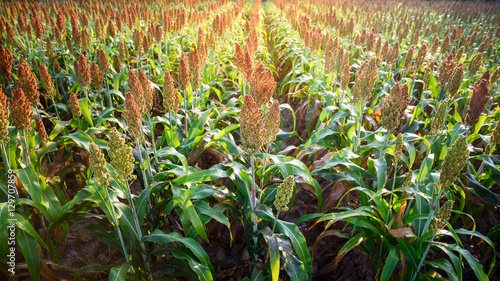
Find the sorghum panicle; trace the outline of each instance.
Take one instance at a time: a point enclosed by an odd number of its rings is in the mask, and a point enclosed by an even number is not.
[[[102,89],[104,84],[103,81],[103,74],[99,69],[99,68],[95,62],[93,62],[90,69],[91,73],[91,85],[94,89],[98,90]]]
[[[193,90],[198,90],[200,86],[201,80],[201,63],[197,49],[195,49],[189,53],[189,65],[190,75],[192,80]]]
[[[279,132],[280,120],[280,114],[279,103],[276,99],[270,107],[266,114],[264,118],[264,128],[265,132],[264,136],[263,145],[264,147],[268,147],[275,141],[277,133]]]
[[[36,107],[39,102],[39,94],[38,90],[36,77],[32,73],[31,69],[23,59],[22,62],[18,66],[18,76],[19,80],[17,84],[23,91],[26,96],[32,105]]]
[[[121,66],[122,64],[119,56],[116,52],[113,56],[112,61],[112,63],[114,70],[118,73],[122,72],[121,71]]]
[[[248,50],[245,50],[244,57],[243,71],[243,76],[246,82],[250,82],[250,81],[252,78],[253,73],[254,69],[253,64],[253,60]]]
[[[75,93],[71,93],[69,101],[69,108],[74,117],[80,117],[82,114],[80,108],[78,99]]]
[[[38,134],[43,141],[46,141],[47,139],[47,133],[46,133],[44,125],[41,118],[40,117],[36,117],[35,120],[36,127],[35,127]]]
[[[250,155],[256,153],[260,151],[263,144],[265,132],[262,128],[264,123],[262,110],[256,106],[255,102],[251,95],[245,95],[243,98],[243,103],[242,108],[240,114],[240,132],[242,140],[242,145],[244,150]]]
[[[427,52],[427,46],[426,44],[422,44],[420,47],[415,60],[414,68],[418,71],[422,65],[425,60],[425,59]]]
[[[10,80],[10,79],[12,75],[13,57],[10,51],[6,48],[0,45],[0,73],[6,81]]]
[[[90,68],[87,62],[86,57],[82,54],[81,54],[78,60],[78,72],[77,77],[79,81],[79,82],[83,87],[87,87],[90,85],[91,81],[91,77]]]
[[[278,211],[288,211],[289,209],[289,202],[293,195],[295,182],[294,181],[294,176],[288,176],[283,182],[283,183],[278,186],[277,193],[275,198],[274,203],[275,206]]]
[[[449,200],[444,203],[444,204],[439,210],[434,219],[432,226],[431,226],[434,231],[437,231],[443,229],[451,218],[451,214],[453,207],[453,201]]]
[[[270,70],[266,70],[264,66],[260,60],[256,66],[253,72],[252,78],[250,82],[250,94],[253,98],[256,104],[256,106],[260,108],[262,104],[268,103],[273,94],[276,84],[272,73]]]
[[[440,66],[439,67],[439,76],[438,76],[441,87],[445,87],[444,86],[448,81],[454,69],[456,64],[454,58],[452,54],[450,54],[447,58],[442,61]]]
[[[124,182],[133,179],[132,175],[134,168],[134,157],[132,151],[132,147],[126,145],[124,137],[119,133],[117,129],[113,127],[109,133],[109,149],[108,154],[111,160],[110,164],[113,166],[118,175],[117,181]]]
[[[405,70],[409,71],[411,69],[412,65],[413,58],[414,52],[414,46],[412,45],[409,49],[406,55],[404,65]]]
[[[129,69],[128,80],[128,88],[135,102],[135,103],[139,110],[140,116],[142,116],[146,113],[147,109],[145,105],[145,99],[141,82],[131,69]]]
[[[8,127],[9,125],[9,119],[10,113],[9,109],[10,103],[11,102],[7,101],[7,97],[3,92],[1,88],[0,89],[0,144],[4,141],[8,141],[9,139],[8,135],[9,135]]]
[[[16,89],[13,95],[11,109],[11,115],[14,126],[20,131],[24,130],[30,126],[32,122],[33,113],[31,110],[31,103],[26,97],[22,89]]]
[[[40,64],[39,71],[40,69],[40,75],[43,88],[46,90],[47,97],[50,99],[53,99],[54,97],[54,85],[52,81],[52,78],[44,64]]]
[[[464,73],[463,66],[460,62],[452,73],[450,81],[448,83],[448,96],[449,96],[451,100],[453,100],[461,85],[464,77]]]
[[[180,86],[181,90],[186,91],[188,88],[190,84],[190,76],[189,63],[188,58],[186,53],[183,53],[180,60],[178,71],[178,77],[180,84]]]
[[[441,168],[440,179],[441,189],[448,188],[452,184],[465,166],[469,155],[469,152],[467,146],[467,135],[461,135],[453,144],[448,150],[444,160]]]
[[[94,172],[94,176],[97,186],[107,188],[109,184],[109,179],[110,177],[109,172],[106,166],[106,162],[104,154],[102,152],[95,143],[90,143],[89,160],[90,164],[89,168]]]
[[[350,79],[350,67],[349,63],[346,63],[344,66],[342,73],[341,80],[341,89],[346,90],[348,86]]]
[[[131,93],[130,92],[126,94],[125,102],[123,110],[123,115],[126,125],[127,123],[129,133],[134,140],[142,140],[142,127],[141,114],[139,109]]]
[[[90,38],[87,31],[85,30],[84,29],[81,33],[82,41],[82,49],[88,52],[91,48],[91,43]]]
[[[97,58],[97,65],[98,65],[101,72],[105,74],[109,73],[109,62],[106,54],[102,49],[98,49],[97,52],[96,56]]]
[[[448,52],[450,44],[450,39],[448,35],[447,34],[443,40],[441,47],[441,53],[444,54]]]
[[[448,102],[446,101],[442,101],[439,105],[436,111],[434,118],[432,119],[431,128],[430,134],[433,135],[439,133],[445,124],[447,114],[448,106]]]
[[[497,122],[495,128],[492,133],[491,136],[490,143],[495,145],[500,143],[500,120],[498,121]]]
[[[119,53],[121,61],[125,62],[128,59],[129,55],[128,49],[124,43],[125,42],[121,41],[119,47]]]
[[[489,84],[491,76],[490,74],[490,70],[488,69],[487,68],[476,82],[474,85],[474,87],[477,87],[480,82],[484,79],[488,81],[488,85]]]
[[[473,92],[470,98],[469,105],[466,115],[466,123],[472,126],[478,122],[482,112],[484,111],[486,104],[489,101],[491,94],[488,89],[489,80],[483,79],[482,78],[481,82],[474,87]]]
[[[143,93],[145,104],[145,113],[150,112],[153,106],[154,93],[149,80],[146,75],[142,68],[139,68],[138,75],[139,80],[142,86]]]
[[[482,61],[482,53],[477,53],[470,62],[469,65],[469,77],[470,77],[476,73],[480,66]]]
[[[402,152],[403,140],[403,136],[402,134],[398,134],[397,138],[396,138],[394,154],[394,160],[395,164],[393,165],[397,166],[398,162],[401,160]]]
[[[164,76],[163,93],[163,105],[166,111],[167,112],[175,114],[179,111],[180,101],[178,92],[174,85],[174,82],[171,75],[169,71],[166,71]]]

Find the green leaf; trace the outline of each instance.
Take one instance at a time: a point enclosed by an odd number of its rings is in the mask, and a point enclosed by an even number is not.
[[[390,280],[391,277],[393,272],[396,265],[399,260],[398,253],[397,254],[398,250],[396,247],[391,247],[389,254],[385,262],[385,264],[381,274],[381,279],[379,280],[383,281]]]
[[[207,237],[205,232],[204,225],[201,220],[193,204],[189,198],[189,194],[187,190],[178,187],[174,184],[171,184],[172,191],[174,198],[176,202],[176,206],[179,206],[193,225],[199,235],[208,243],[209,243],[208,237]]]
[[[206,147],[209,147],[212,143],[213,142],[220,140],[221,138],[231,131],[232,131],[240,127],[240,124],[233,124],[228,126],[223,129],[212,138],[211,142],[207,143],[208,144],[204,146]]]
[[[427,81],[423,81],[427,83],[428,83],[428,89],[432,92],[432,98],[433,96],[435,98],[439,96],[439,87],[438,82],[434,75],[432,74],[431,74],[428,82]]]
[[[398,238],[398,244],[405,257],[407,261],[407,267],[408,265],[412,266],[413,270],[411,271],[413,271],[417,268],[419,261],[419,259],[416,254],[416,250],[413,247],[406,239]],[[408,266],[407,269],[408,271]]]
[[[330,136],[337,133],[327,128],[324,129],[320,130],[315,133],[309,138],[304,147],[304,149],[307,149],[316,144],[326,137]]]
[[[105,229],[102,225],[98,224],[91,224],[84,227],[88,230],[96,237],[103,242],[110,246],[120,249],[121,245],[118,234],[117,232],[113,230],[109,230]]]
[[[187,135],[185,143],[186,142],[188,142],[197,136],[202,132],[206,122],[211,112],[210,108],[209,110],[202,112],[200,117],[196,119],[192,126],[189,127],[188,135]]]
[[[46,244],[35,229],[33,227],[30,222],[25,219],[22,215],[18,213],[14,213],[15,215],[17,229],[18,228],[22,230],[37,240],[40,244],[42,246],[46,249],[48,249],[47,245]]]
[[[458,281],[459,279],[452,265],[448,260],[444,259],[437,259],[439,260],[428,261],[424,261],[425,264],[428,264],[436,268],[438,268],[442,270],[447,274],[451,281]]]
[[[327,214],[321,217],[318,221],[319,222],[330,220],[329,224],[332,224],[336,222],[345,218],[362,216],[371,217],[378,220],[378,218],[372,213],[372,209],[366,206],[363,206],[355,210],[351,210],[344,212]]]
[[[167,156],[172,155],[177,157],[181,162],[187,174],[188,168],[188,163],[186,157],[175,149],[169,146],[167,147],[165,147],[157,151],[156,156],[158,158]]]
[[[349,240],[341,249],[337,255],[339,260],[342,257],[350,251],[359,245],[365,240],[369,239],[366,233],[360,233],[349,239]]]
[[[255,212],[258,216],[274,224],[276,219],[276,228],[280,233],[286,235],[290,239],[295,250],[299,256],[303,264],[302,267],[305,267],[306,273],[305,280],[311,280],[312,272],[312,263],[310,253],[308,249],[306,241],[296,224],[282,221],[274,217],[271,210],[268,206],[262,205],[255,210]]]
[[[90,124],[90,126],[94,126],[93,121],[91,117],[91,106],[90,102],[88,98],[84,98],[79,100],[79,104],[81,112],[88,124]]]
[[[23,230],[19,228],[16,228],[16,241],[18,246],[26,261],[30,273],[31,279],[36,281],[40,280],[40,272],[41,268],[40,261],[40,250],[41,252],[40,246],[37,242],[35,238],[28,234]]]
[[[93,141],[91,137],[86,133],[81,130],[79,130],[71,134],[64,136],[71,139],[78,145],[78,146],[87,150],[88,151],[90,151],[90,144],[94,142]]]
[[[157,229],[148,235],[143,237],[143,241],[147,241],[155,243],[166,243],[179,242],[183,244],[198,258],[201,263],[209,268],[213,275],[215,275],[215,272],[210,262],[209,256],[197,241],[191,238],[185,237],[180,236],[178,233],[174,232],[167,234],[158,229]]]
[[[176,258],[183,259],[187,260],[190,267],[196,274],[198,277],[200,281],[209,281],[213,280],[213,277],[210,268],[193,260],[190,256],[183,253],[184,252],[176,251],[171,251],[172,255]]]
[[[132,210],[129,206],[122,203],[118,201],[117,197],[113,198],[117,198],[111,202],[115,207],[116,211],[115,211],[118,221],[119,226],[122,231],[126,246],[133,251],[134,250],[141,250],[140,241],[143,233],[139,233],[140,229],[137,229]]]
[[[106,215],[109,221],[110,222],[114,225],[114,221],[111,207],[108,201],[108,194],[106,194],[106,190],[93,184],[92,184],[88,186],[88,187],[92,194],[95,200],[101,209]],[[109,200],[112,201],[111,197]]]
[[[43,215],[50,223],[56,218],[59,213],[61,209],[60,203],[51,188],[44,183],[45,179],[43,176],[36,172],[32,162],[30,165],[23,169],[16,170],[16,173],[19,179],[28,193],[35,206]]]
[[[276,235],[272,235],[269,240],[269,252],[270,262],[269,264],[271,276],[271,280],[274,281],[278,281],[279,279],[280,265],[280,258],[278,244],[278,238]]]
[[[496,207],[500,207],[500,195],[493,192],[484,186],[476,180],[475,176],[469,173],[465,173],[464,175],[465,175],[469,183],[470,187],[466,187],[466,189],[476,197],[487,202],[496,206]]]
[[[130,268],[130,266],[129,262],[119,265],[121,266],[114,267],[110,270],[109,277],[108,281],[121,281],[125,280],[125,277]]]
[[[196,207],[199,213],[210,217],[214,219],[220,223],[226,225],[229,229],[230,225],[229,222],[227,218],[224,214],[224,209],[217,209],[213,208],[205,201],[200,201],[195,203]]]
[[[486,236],[476,231],[471,231],[466,229],[460,228],[461,229],[456,229],[455,232],[459,234],[475,236],[478,237],[482,239],[492,247],[493,253],[496,253],[495,246],[493,242]],[[490,268],[488,272],[488,275],[490,275],[495,265],[496,261],[496,255],[493,255],[492,261],[490,265]]]
[[[461,259],[460,259],[453,253],[451,249],[447,248],[448,244],[438,242],[434,241],[432,245],[439,248],[446,254],[447,254],[451,261],[459,279],[459,281],[462,281],[462,266]]]
[[[82,268],[75,273],[74,277],[75,279],[81,275],[88,272],[92,272],[96,273],[99,272],[107,271],[111,268],[109,266],[101,265],[91,265]]]
[[[63,131],[70,122],[71,121],[58,121],[51,132],[51,133],[48,138],[48,140],[52,141],[61,131]]]
[[[212,181],[224,177],[228,177],[232,174],[230,170],[226,169],[221,165],[216,165],[207,170],[204,170],[189,174],[185,176],[179,177],[172,181],[173,184],[185,184],[195,182],[199,182]]]
[[[303,264],[303,262],[298,259],[293,251],[292,245],[290,242],[290,240],[283,235],[279,235],[279,237],[277,240],[279,244],[279,249],[282,253],[282,259],[285,263],[284,268],[287,273],[292,281],[304,281],[305,271]]]

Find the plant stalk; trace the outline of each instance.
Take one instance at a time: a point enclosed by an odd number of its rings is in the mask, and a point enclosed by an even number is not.
[[[118,233],[123,252],[124,255],[127,262],[129,262],[129,258],[126,249],[122,234],[118,223],[115,211],[114,206],[111,201],[108,192],[108,188],[104,186],[106,194],[111,211],[113,219],[115,225],[115,229]],[[133,274],[132,266],[130,264],[130,273]]]

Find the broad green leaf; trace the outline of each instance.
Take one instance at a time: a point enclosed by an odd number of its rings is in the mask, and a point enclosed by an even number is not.
[[[91,106],[90,102],[88,98],[83,98],[85,99],[80,99],[79,102],[80,109],[85,119],[90,125],[90,126],[94,126],[93,121],[91,117]]]
[[[217,209],[213,208],[205,201],[200,201],[195,203],[196,208],[200,214],[202,214],[214,219],[220,223],[225,225],[229,228],[230,226],[229,222],[227,218],[224,214],[224,210],[222,209]]]
[[[215,275],[215,272],[210,262],[208,255],[205,251],[197,241],[191,238],[185,237],[180,236],[177,232],[167,233],[163,233],[161,230],[157,229],[148,235],[143,237],[143,241],[147,241],[155,243],[164,243],[179,242],[185,245],[189,249],[191,250],[193,254],[197,257],[202,264],[210,268],[212,275]]]
[[[380,280],[383,281],[390,280],[391,277],[395,267],[399,260],[398,253],[398,248],[394,247],[391,247],[383,269],[382,271]]]
[[[500,194],[497,194],[493,192],[478,182],[474,175],[468,173],[464,173],[469,183],[470,187],[466,187],[466,189],[476,197],[487,202],[496,206],[496,207],[500,207]]]
[[[493,242],[486,236],[476,231],[472,231],[461,228],[460,229],[456,229],[455,232],[459,234],[475,236],[480,238],[484,240],[493,250],[492,252],[496,253],[495,246]],[[493,255],[492,259],[488,273],[488,275],[490,275],[495,265],[496,261],[496,255]]]
[[[193,204],[189,198],[189,194],[188,194],[187,190],[178,187],[174,184],[171,184],[172,191],[176,202],[176,206],[180,207],[194,227],[199,235],[208,243],[209,243],[208,237],[207,237],[205,232],[204,225],[201,220]]]
[[[41,251],[40,246],[37,240],[20,228],[16,228],[16,243],[24,257],[26,261],[30,273],[31,279],[36,281],[40,280],[40,272],[41,268],[40,261],[40,253]]]
[[[90,144],[94,142],[93,141],[91,137],[86,133],[81,130],[79,130],[71,134],[64,136],[71,139],[78,145],[78,146],[87,150],[88,151],[90,151]]]
[[[130,271],[130,265],[128,262],[120,265],[111,269],[109,275],[109,281],[121,281],[125,280],[125,277],[128,271]]]
[[[216,165],[207,170],[204,170],[189,174],[185,176],[176,179],[171,182],[174,184],[185,184],[195,182],[202,182],[215,180],[223,177],[227,177],[231,175],[231,171],[227,169],[221,170],[224,168],[220,165]]]
[[[109,230],[105,229],[102,225],[98,224],[91,224],[85,226],[85,229],[89,230],[96,237],[108,245],[114,247],[118,249],[121,249],[121,245],[118,234],[115,230]]]
[[[337,255],[338,262],[341,258],[350,251],[359,245],[364,241],[369,239],[366,233],[360,233],[349,239],[349,240],[341,249]]]
[[[108,271],[110,268],[110,266],[100,265],[89,265],[91,266],[87,266],[80,269],[75,273],[74,277],[77,278],[81,275],[88,272],[95,272],[95,273],[99,272]]]
[[[32,163],[24,169],[20,169],[15,172],[21,182],[28,193],[35,206],[43,215],[50,223],[56,218],[60,211],[61,207],[59,202],[56,196],[50,187],[45,184],[45,178],[37,172],[36,172],[34,167],[34,163]]]
[[[42,246],[46,249],[48,249],[47,245],[46,244],[35,229],[33,227],[30,222],[25,219],[22,215],[16,212],[15,214],[16,226],[18,228],[22,230],[37,240],[40,244]]]
[[[414,271],[417,267],[419,262],[419,258],[417,257],[415,249],[413,247],[406,239],[398,238],[398,244],[400,249],[403,253],[407,261],[407,269],[408,271],[408,266],[412,266],[412,271]]]
[[[264,205],[260,205],[255,211],[258,216],[274,224],[276,219],[276,229],[281,233],[285,235],[290,239],[295,250],[299,256],[303,264],[303,267],[305,267],[306,273],[305,279],[310,281],[312,274],[312,263],[310,253],[308,249],[306,241],[296,224],[282,221],[274,217],[270,208]]]
[[[423,264],[428,264],[436,268],[438,268],[442,270],[447,274],[451,281],[458,281],[459,279],[452,265],[448,260],[444,259],[436,259],[438,260],[429,261],[425,260]]]
[[[210,281],[214,280],[211,272],[209,267],[199,263],[194,260],[189,256],[184,254],[184,253],[177,251],[173,251],[172,254],[174,257],[187,260],[191,269],[195,272],[198,277],[200,281]]]
[[[118,222],[119,226],[122,231],[122,235],[124,236],[125,244],[132,251],[141,249],[140,242],[142,238],[142,233],[140,227],[137,222],[135,222],[132,210],[129,206],[122,203],[118,201],[118,200],[115,196],[116,200],[111,202],[115,207],[115,212]]]
[[[280,256],[278,246],[278,238],[276,235],[272,235],[269,240],[269,253],[270,263],[269,263],[271,279],[273,281],[278,281],[279,279],[280,265]]]
[[[186,157],[173,148],[169,146],[167,147],[165,147],[157,151],[156,156],[157,158],[164,157],[170,155],[176,156],[181,162],[182,163],[185,170],[188,171],[188,163]]]
[[[459,279],[459,281],[462,281],[462,264],[461,259],[460,259],[453,253],[451,249],[447,248],[448,244],[441,243],[434,241],[432,245],[439,248],[440,249],[449,257],[451,261]]]

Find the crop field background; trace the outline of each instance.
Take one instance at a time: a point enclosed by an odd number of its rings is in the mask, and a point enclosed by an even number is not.
[[[400,280],[500,280],[500,79],[500,4],[491,2],[413,1],[274,0],[270,1],[160,0],[22,1],[0,2],[0,280]]]

